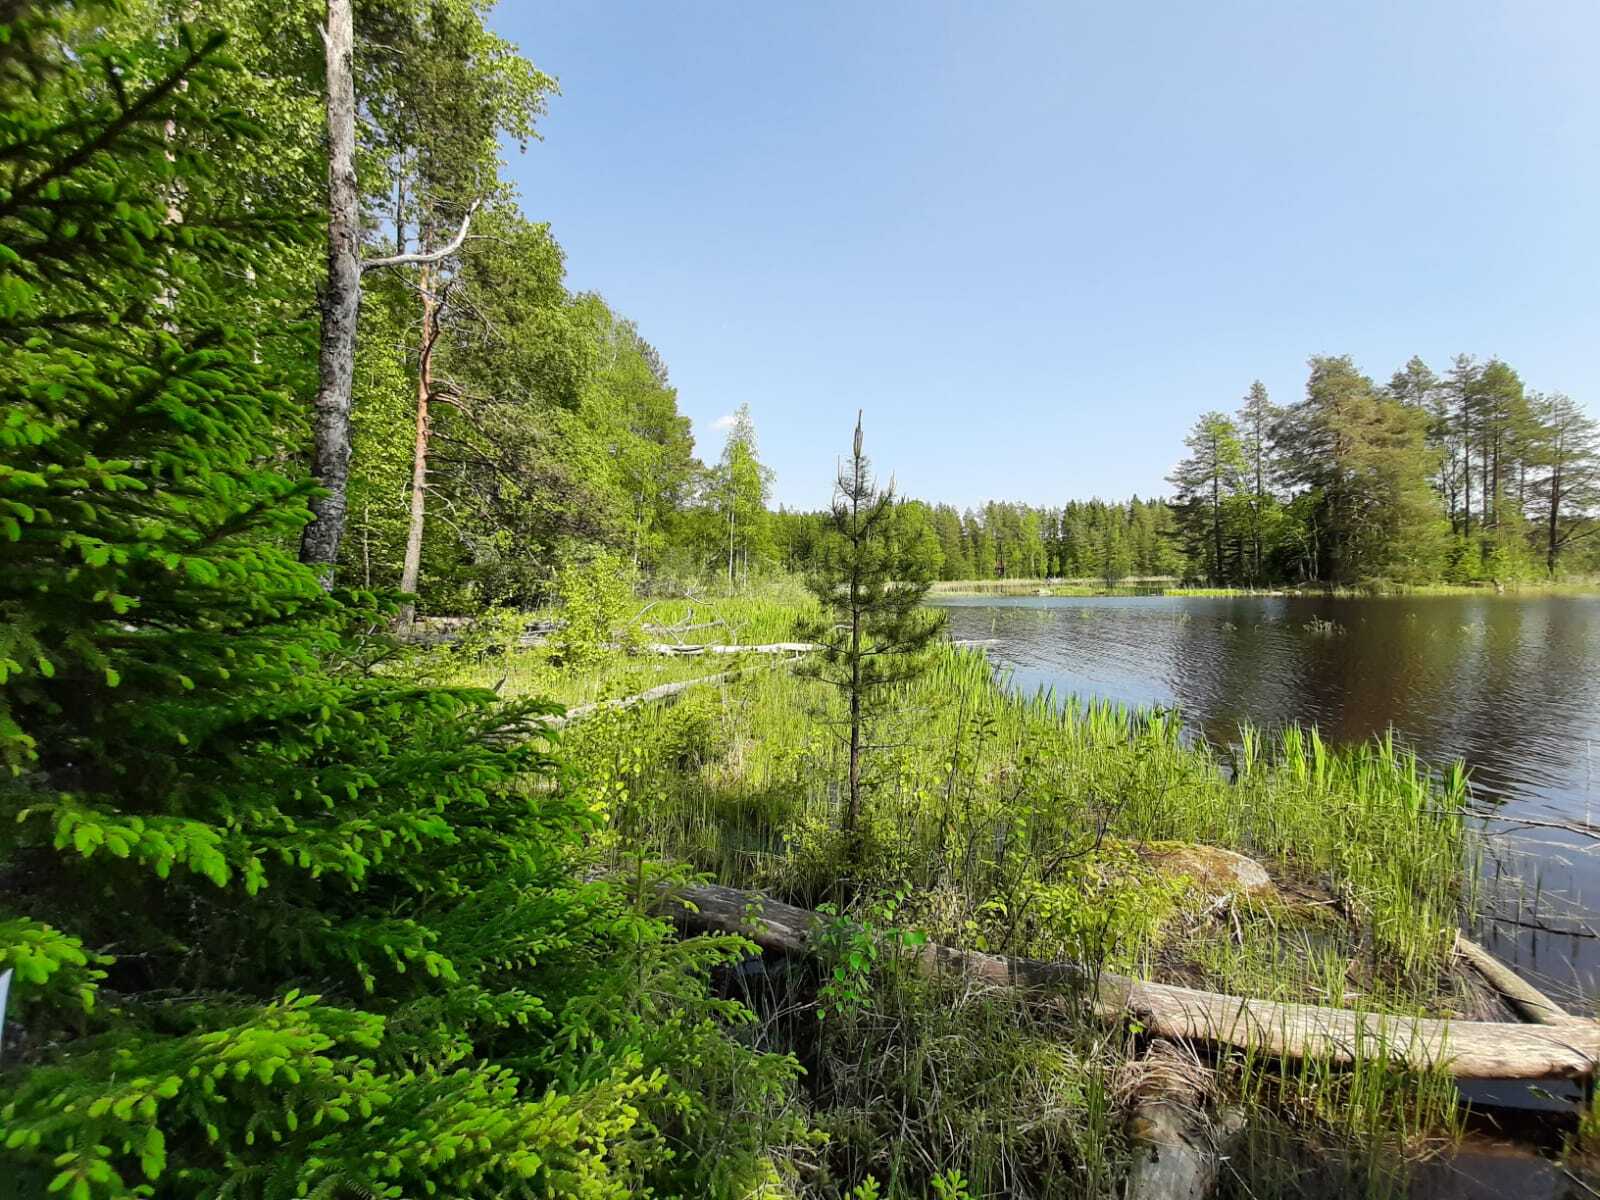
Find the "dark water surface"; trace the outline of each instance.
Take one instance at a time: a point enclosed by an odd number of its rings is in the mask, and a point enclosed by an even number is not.
[[[993,639],[985,648],[1021,689],[1052,688],[1059,694],[1108,699],[1136,706],[1177,706],[1191,729],[1220,744],[1234,741],[1244,720],[1269,729],[1290,722],[1316,725],[1330,742],[1356,742],[1393,730],[1435,766],[1462,758],[1470,768],[1473,794],[1494,846],[1506,847],[1528,894],[1525,904],[1482,935],[1496,952],[1565,991],[1600,992],[1600,941],[1586,931],[1600,925],[1600,842],[1562,830],[1516,827],[1517,818],[1588,823],[1600,818],[1600,597],[1356,598],[1291,597],[983,598],[940,597],[956,639]],[[1529,928],[1548,925],[1578,933],[1554,935]]]

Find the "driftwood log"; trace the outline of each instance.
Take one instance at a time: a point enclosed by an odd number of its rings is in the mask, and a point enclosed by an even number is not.
[[[1097,1016],[1110,1021],[1137,1020],[1150,1034],[1178,1041],[1249,1050],[1289,1060],[1318,1059],[1344,1065],[1379,1055],[1412,1070],[1439,1069],[1459,1079],[1589,1079],[1600,1059],[1600,1024],[1584,1020],[1558,1025],[1455,1021],[1259,1000],[1151,982],[1107,972],[1094,974],[1071,962],[1046,962],[928,944],[907,953],[915,967],[930,975],[948,971],[994,985],[1058,995],[1069,993],[1083,996]],[[691,931],[740,933],[765,949],[790,955],[810,955],[818,914],[755,894],[716,885],[679,887],[662,893],[660,911]]]
[[[744,674],[747,668],[739,668],[712,675],[661,685],[633,695],[616,699],[591,702],[569,708],[564,715],[550,718],[546,723],[549,727],[558,729],[578,721],[597,712],[609,709],[623,709],[668,698],[695,687],[725,682]]]
[[[1244,1128],[1243,1113],[1236,1108],[1219,1108],[1216,1072],[1201,1061],[1194,1048],[1157,1037],[1150,1040],[1143,1055],[1120,1068],[1114,1087],[1128,1112],[1127,1129],[1132,1153],[1123,1193],[1124,1200],[1204,1200],[1214,1192],[1224,1160]]]
[[[1586,1026],[1594,1023],[1569,1014],[1548,996],[1491,955],[1482,947],[1458,934],[1455,947],[1456,954],[1469,964],[1493,987],[1501,994],[1524,1019],[1537,1024],[1560,1026]]]
[[[1227,1150],[1245,1128],[1242,1115],[1234,1110],[1215,1120],[1183,1103],[1166,1098],[1139,1102],[1128,1125],[1134,1152],[1124,1192],[1126,1200],[1203,1200],[1214,1193]]]
[[[706,654],[719,655],[804,653],[819,649],[818,644],[806,642],[784,642],[760,644],[684,644],[658,643],[645,643],[643,648],[650,653],[681,656]]]

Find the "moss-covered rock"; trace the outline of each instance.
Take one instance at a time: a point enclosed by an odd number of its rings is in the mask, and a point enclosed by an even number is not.
[[[1141,845],[1138,849],[1141,859],[1162,875],[1171,878],[1186,877],[1202,892],[1216,898],[1235,895],[1262,896],[1273,894],[1276,889],[1266,869],[1255,860],[1233,851],[1213,846],[1179,842],[1154,842]]]

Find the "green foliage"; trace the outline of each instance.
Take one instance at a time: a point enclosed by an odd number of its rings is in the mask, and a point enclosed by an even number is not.
[[[551,637],[552,651],[561,663],[572,667],[589,662],[635,633],[623,627],[634,606],[631,573],[627,563],[618,555],[602,551],[583,558],[568,558],[557,571],[554,589],[560,624]]]
[[[0,47],[0,490],[8,519],[0,543],[0,870],[10,899],[0,917],[0,962],[16,970],[0,1091],[8,1172],[20,1194],[208,1196],[751,1193],[779,1182],[766,1147],[800,1136],[785,1107],[794,1064],[747,1051],[726,1035],[749,1014],[707,993],[706,972],[745,953],[737,939],[679,942],[610,886],[582,879],[598,816],[558,757],[541,701],[501,704],[485,689],[427,689],[363,669],[375,651],[356,632],[381,626],[392,602],[364,593],[327,594],[290,553],[307,489],[275,470],[284,430],[299,427],[292,363],[312,356],[301,329],[283,337],[284,274],[263,269],[248,305],[233,290],[255,260],[309,245],[311,230],[211,185],[233,146],[252,146],[250,125],[223,101],[229,87],[217,44],[185,36],[139,43],[62,42],[71,28],[33,14],[7,26]]]
[[[816,909],[827,918],[813,936],[826,975],[818,991],[817,1019],[826,1021],[831,1014],[836,1018],[872,1007],[873,978],[880,965],[880,955],[886,951],[891,955],[926,944],[928,939],[923,931],[898,927],[895,920],[908,898],[904,887],[861,907],[861,917],[840,915],[836,904],[824,903]]]
[[[1171,480],[1177,489],[1176,505],[1191,562],[1197,563],[1204,578],[1216,584],[1226,578],[1229,539],[1224,530],[1236,517],[1247,474],[1247,461],[1238,426],[1226,415],[1213,411],[1200,416],[1184,443],[1191,454],[1180,463]]]
[[[893,538],[896,511],[892,488],[879,490],[871,477],[858,416],[849,466],[839,469],[829,534],[821,546],[817,568],[807,582],[823,612],[819,618],[800,621],[800,637],[821,647],[800,670],[837,687],[846,698],[849,752],[846,830],[854,834],[859,825],[861,805],[860,775],[864,733],[887,702],[888,690],[915,677],[926,666],[925,652],[943,627],[943,615],[921,606],[930,584],[931,561],[920,544]]]
[[[741,578],[748,579],[752,560],[759,566],[768,553],[768,505],[773,473],[760,462],[754,424],[747,403],[736,411],[729,427],[721,459],[709,481],[710,496],[725,537],[727,582],[730,587]]]

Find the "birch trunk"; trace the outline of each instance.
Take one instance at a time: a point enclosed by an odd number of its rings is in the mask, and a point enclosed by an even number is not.
[[[326,494],[311,501],[314,518],[303,530],[299,560],[320,568],[324,587],[331,588],[346,516],[346,491],[351,453],[350,415],[360,290],[359,240],[359,203],[354,161],[355,101],[354,97],[352,0],[328,0],[325,43],[329,153],[329,212],[326,283],[320,301],[322,317],[318,369],[318,389],[314,405],[313,477]]]

